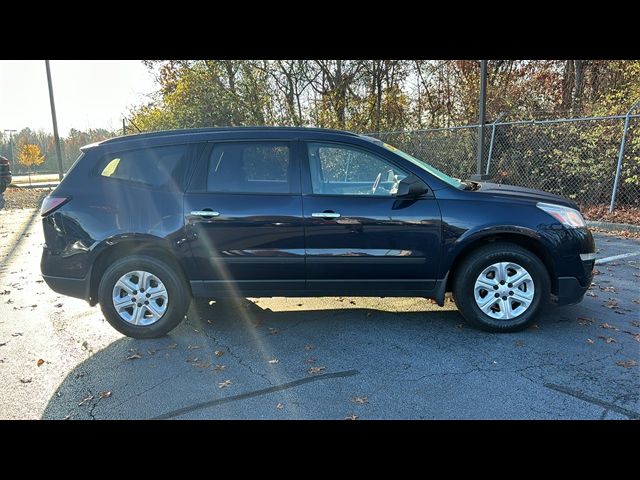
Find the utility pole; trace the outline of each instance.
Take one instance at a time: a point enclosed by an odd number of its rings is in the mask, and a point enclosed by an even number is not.
[[[479,118],[478,135],[476,153],[476,174],[472,175],[470,179],[477,181],[487,180],[487,176],[482,174],[482,164],[484,148],[484,130],[485,118],[486,96],[487,60],[481,60],[480,84],[479,107]]]
[[[12,129],[6,129],[2,130],[6,133],[9,132],[10,138],[10,148],[11,154],[10,165],[10,169],[12,169],[12,171],[15,166],[14,151],[14,146],[12,138],[13,133],[17,131],[18,130]]]
[[[126,120],[124,117],[122,120],[122,134],[125,135],[126,135]]]
[[[45,60],[49,93],[52,117],[53,125],[54,138],[56,146],[56,150],[58,157],[59,180],[61,181],[63,178],[63,171],[62,156],[59,136],[58,131],[56,114],[50,68],[49,60]]]

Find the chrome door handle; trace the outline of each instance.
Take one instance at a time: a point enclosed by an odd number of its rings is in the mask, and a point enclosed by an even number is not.
[[[341,215],[339,213],[329,212],[317,212],[311,214],[312,217],[321,218],[339,218]]]
[[[210,217],[216,217],[220,215],[220,213],[219,212],[204,210],[202,211],[192,211],[189,213],[193,216]]]

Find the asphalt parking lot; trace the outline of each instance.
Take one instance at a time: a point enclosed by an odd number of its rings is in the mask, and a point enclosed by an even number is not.
[[[82,301],[57,295],[43,283],[38,272],[42,238],[38,212],[33,209],[0,210],[0,418],[5,419],[343,419],[348,418],[371,419],[640,419],[640,254],[600,264],[592,287],[582,304],[561,308],[550,306],[536,325],[524,332],[492,335],[466,326],[451,301],[442,309],[423,299],[358,298],[256,299],[219,303],[199,301],[190,310],[187,321],[163,339],[141,341],[123,337],[105,322],[100,311]],[[598,258],[640,252],[640,241],[597,234]]]

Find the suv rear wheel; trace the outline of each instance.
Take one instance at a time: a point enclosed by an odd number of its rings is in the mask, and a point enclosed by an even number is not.
[[[190,293],[182,275],[166,263],[153,257],[142,255],[133,255],[117,260],[104,272],[98,288],[98,299],[103,313],[110,324],[117,330],[127,336],[140,339],[160,337],[172,330],[183,320],[190,302]]]
[[[538,257],[529,251],[515,244],[501,242],[482,247],[472,252],[456,270],[453,285],[453,295],[459,311],[468,322],[482,329],[495,332],[510,332],[524,329],[532,323],[549,298],[550,292],[550,283],[548,274],[544,265]]]

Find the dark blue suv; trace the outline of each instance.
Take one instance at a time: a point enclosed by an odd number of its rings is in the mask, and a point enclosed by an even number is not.
[[[433,298],[442,306],[447,292],[452,292],[458,309],[468,322],[490,331],[515,331],[530,324],[551,296],[558,304],[579,303],[590,284],[595,257],[594,241],[575,203],[565,198],[520,187],[455,180],[422,161],[376,139],[346,132],[319,129],[262,127],[180,130],[121,137],[86,146],[66,177],[41,206],[45,243],[41,265],[44,280],[57,292],[100,304],[106,319],[120,332],[139,339],[165,335],[184,318],[192,297],[347,296],[409,296]]]

